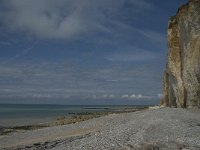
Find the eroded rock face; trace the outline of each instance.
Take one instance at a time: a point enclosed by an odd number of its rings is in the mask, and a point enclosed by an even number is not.
[[[167,106],[173,107],[192,108],[196,107],[200,109],[200,0],[190,0],[187,4],[180,7],[176,15],[176,16],[170,18],[168,29],[168,45],[169,49],[168,56],[168,60],[165,73],[163,79],[163,98],[161,102],[162,105]]]

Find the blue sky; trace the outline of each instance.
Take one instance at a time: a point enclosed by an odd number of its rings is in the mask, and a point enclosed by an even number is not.
[[[166,61],[167,49],[166,34],[169,17],[175,15],[179,6],[187,2],[187,0],[169,0],[167,1],[155,0],[54,0],[0,0],[0,103],[73,103],[73,99],[77,103],[85,102],[89,99],[93,102],[102,103],[108,100],[109,102],[114,104],[116,100],[126,101],[133,101],[136,99],[145,99],[149,101],[159,98],[162,88],[162,75]]]

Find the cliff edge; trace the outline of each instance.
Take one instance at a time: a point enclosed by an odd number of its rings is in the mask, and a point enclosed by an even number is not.
[[[168,33],[167,31],[168,39],[168,46],[169,50],[168,53],[166,69],[164,73],[163,80],[163,97],[161,101],[161,105],[166,106],[172,107],[191,108],[200,108],[200,0],[189,0],[189,2],[179,8],[177,14],[170,18],[168,26]]]

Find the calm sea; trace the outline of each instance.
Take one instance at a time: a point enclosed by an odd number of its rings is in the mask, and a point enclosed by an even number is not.
[[[0,104],[0,126],[14,126],[19,125],[32,124],[42,122],[47,122],[57,118],[57,117],[70,115],[73,114],[85,112],[97,112],[114,111],[122,108],[131,107],[140,107],[138,106],[117,106],[97,105],[51,105],[41,104],[43,105],[37,104]]]

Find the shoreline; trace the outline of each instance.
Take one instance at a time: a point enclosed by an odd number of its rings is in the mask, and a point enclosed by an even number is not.
[[[69,114],[71,115],[64,116],[60,116],[55,118],[48,119],[48,121],[42,122],[43,121],[36,123],[23,125],[11,126],[0,126],[0,136],[7,135],[17,132],[25,131],[34,130],[51,127],[64,125],[73,124],[88,120],[105,116],[112,114],[117,114],[134,112],[139,111],[145,110],[149,108],[148,106],[145,106],[141,107],[132,107],[122,108],[105,112],[88,112],[74,113]],[[91,109],[90,107],[89,109]],[[93,107],[92,109],[94,109]]]
[[[193,111],[193,110],[173,108],[162,108],[154,107],[146,110],[126,113],[112,114],[76,123],[59,126],[55,126],[22,132],[17,132],[14,134],[0,136],[0,149],[5,150],[33,150],[37,149],[48,150],[50,149],[55,150],[59,149],[66,150],[95,150],[104,149],[109,150],[114,149],[119,150],[138,149],[136,150],[153,149],[164,149],[168,150],[187,149],[200,150],[200,138],[199,134],[200,130],[200,121],[199,110]]]
[[[108,150],[112,149],[121,150],[135,149],[139,150],[150,149],[163,149],[167,150],[186,149],[200,150],[200,138],[199,134],[200,130],[200,121],[199,110],[193,111],[193,110],[173,108],[161,108],[155,107],[140,111],[126,113],[112,114],[72,124],[54,126],[46,128],[42,128],[37,130],[30,130],[23,132],[18,132],[8,135],[0,136],[0,149],[7,150],[30,150],[41,149],[46,150],[50,149],[55,150],[59,149],[68,150],[94,150],[103,149]]]

